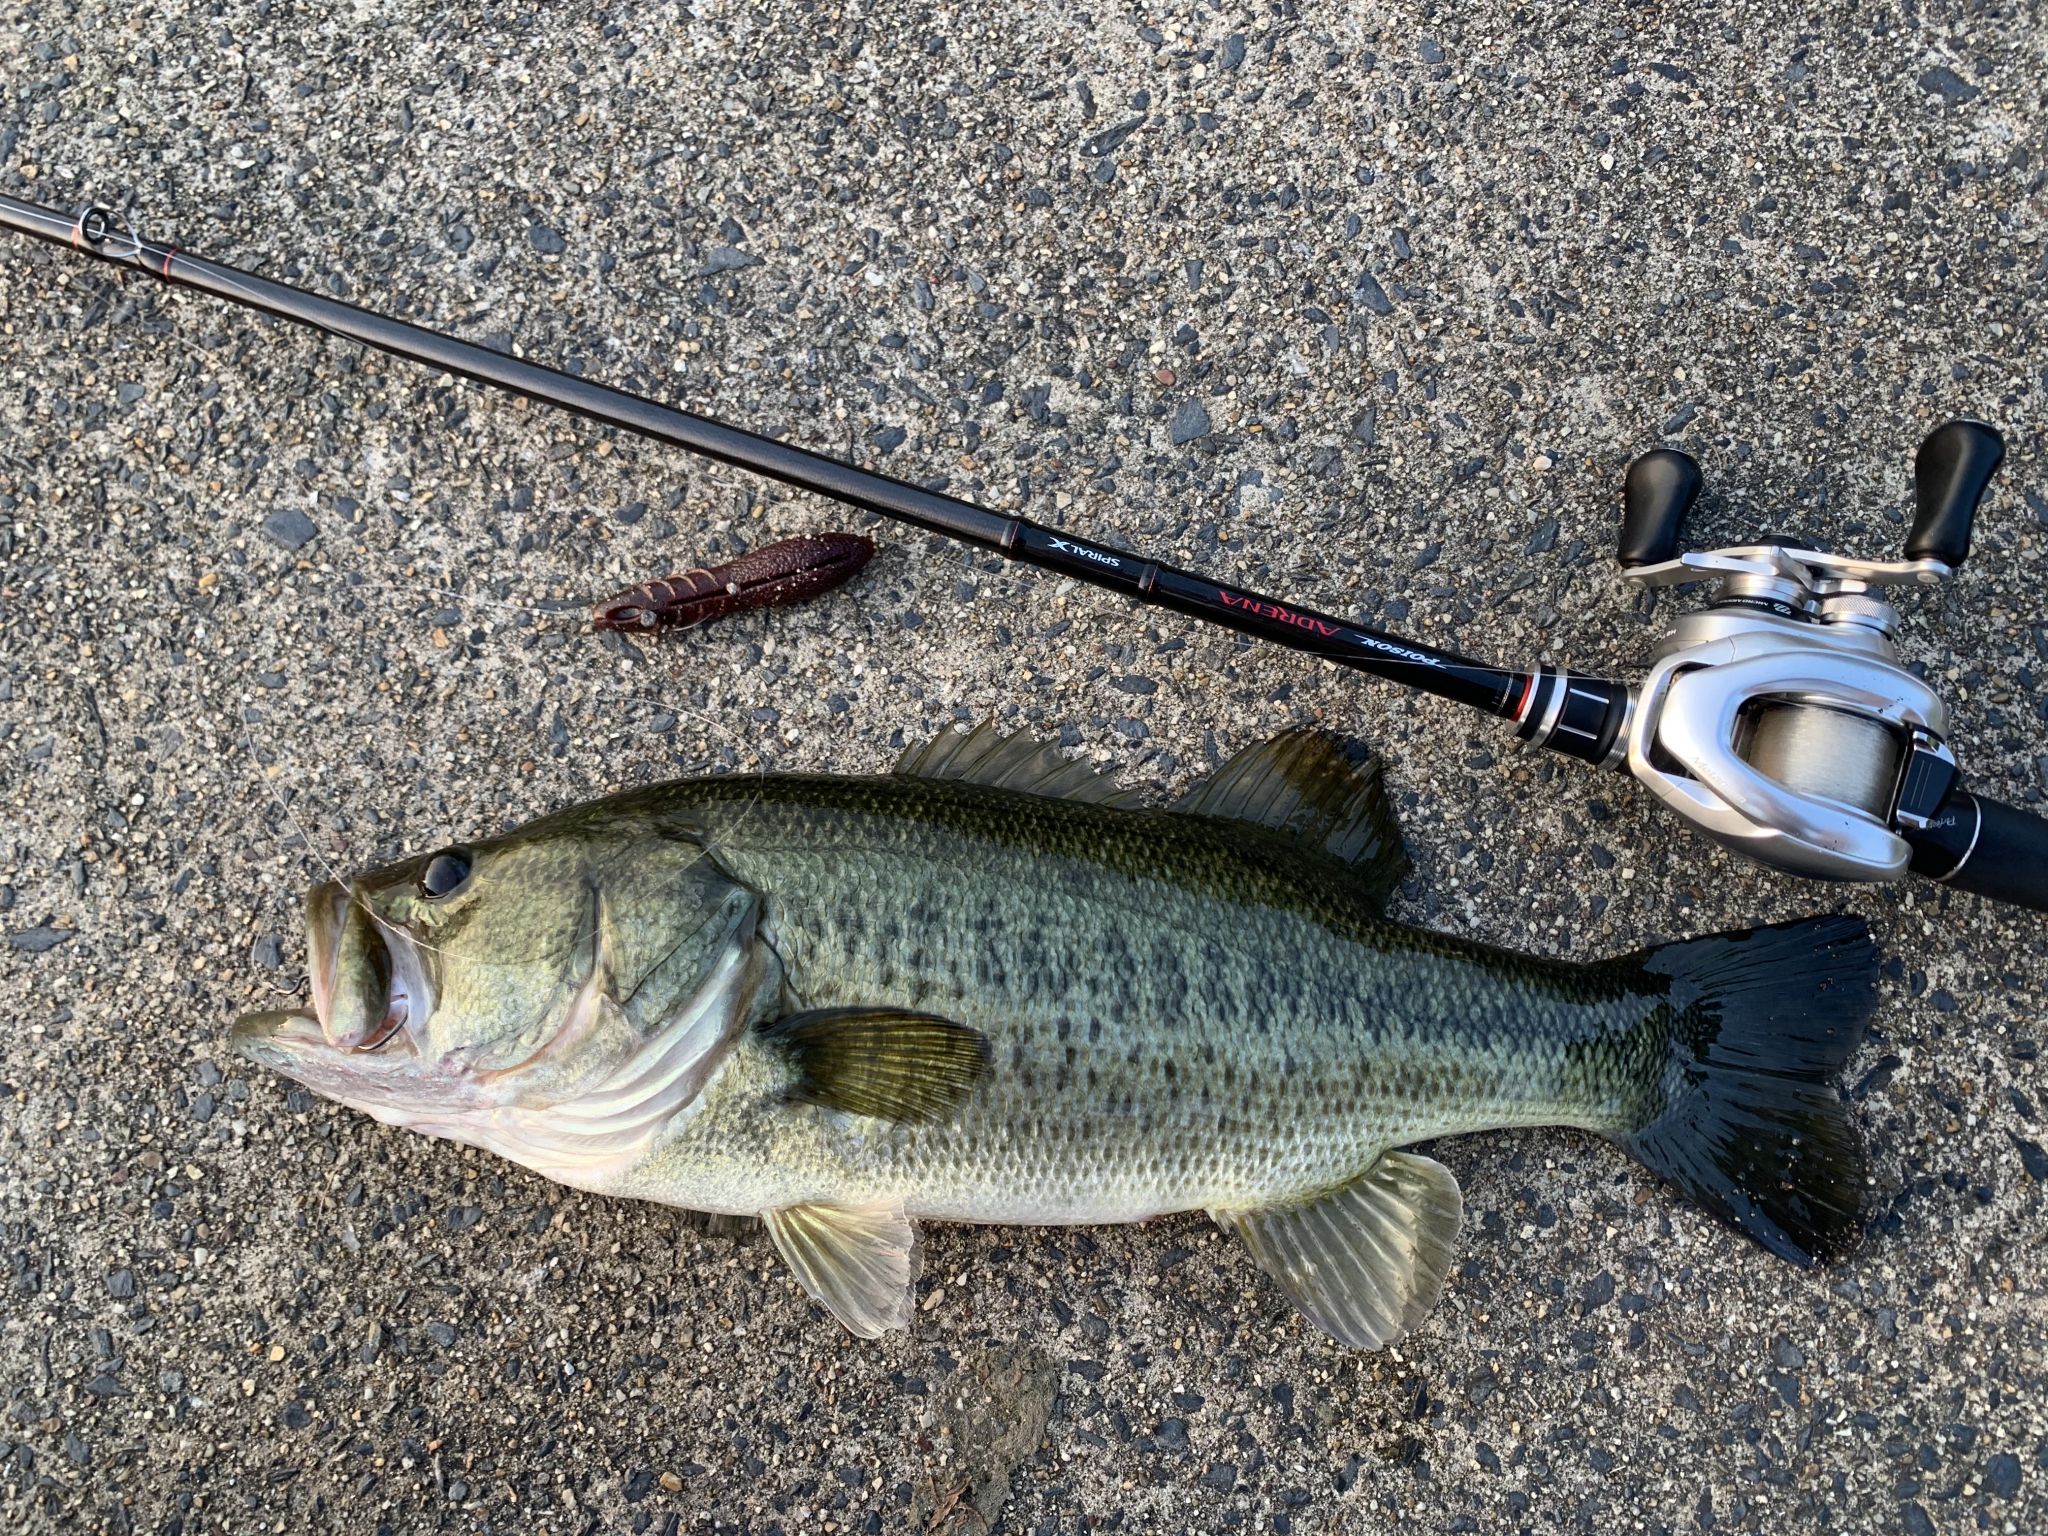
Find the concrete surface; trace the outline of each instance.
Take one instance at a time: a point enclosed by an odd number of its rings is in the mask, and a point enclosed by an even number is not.
[[[888,528],[871,573],[831,602],[644,651],[581,634],[571,601],[844,515],[799,497],[40,247],[0,241],[0,1352],[0,1527],[41,1531],[1781,1531],[2020,1532],[2048,1528],[2041,920],[1925,889],[1823,889],[1737,867],[1615,780],[1524,755],[1486,721]],[[2043,86],[2048,40],[2032,4],[1260,5],[1150,12],[1109,5],[136,5],[0,2],[0,188],[56,204],[110,201],[165,238],[1274,589],[1493,655],[1635,669],[1656,627],[1610,566],[1620,466],[1662,440],[1707,464],[1706,537],[1785,527],[1864,551],[1896,546],[1913,444],[1950,413],[2000,422],[2013,453],[1959,583],[1909,600],[1908,646],[1948,687],[1970,773],[1993,794],[2038,804],[2048,766]],[[1681,1208],[1612,1149],[1567,1133],[1481,1135],[1442,1148],[1470,1201],[1463,1259],[1436,1319],[1398,1353],[1353,1357],[1305,1330],[1243,1254],[1195,1218],[1124,1230],[932,1230],[916,1331],[860,1344],[810,1307],[764,1245],[665,1210],[582,1198],[479,1155],[382,1129],[228,1059],[227,1019],[303,984],[297,896],[310,880],[629,783],[701,769],[881,767],[900,742],[987,713],[1036,724],[1162,791],[1281,724],[1322,718],[1386,747],[1418,864],[1402,908],[1415,922],[1574,957],[1822,909],[1868,913],[1889,959],[1878,1030],[1850,1077],[1879,1169],[1868,1245],[1832,1273],[1797,1273]]]

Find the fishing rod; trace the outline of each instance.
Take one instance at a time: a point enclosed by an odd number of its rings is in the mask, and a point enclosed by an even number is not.
[[[1497,666],[1206,577],[405,322],[221,264],[150,239],[99,206],[72,215],[0,194],[0,227],[485,384],[1017,560],[1466,705],[1514,723],[1521,739],[1597,766],[1624,768],[1707,835],[1762,863],[1819,878],[1888,882],[1915,873],[1988,897],[2048,911],[2048,821],[1961,788],[1941,699],[1901,663],[1892,642],[1898,614],[1880,594],[1889,584],[1945,581],[1967,556],[1974,513],[2004,453],[1998,433],[1978,421],[1950,421],[1927,438],[1916,462],[1918,508],[1902,562],[1863,561],[1775,542],[1680,554],[1682,524],[1702,486],[1697,463],[1675,450],[1654,450],[1629,466],[1619,553],[1626,577],[1648,586],[1718,579],[1721,591],[1706,610],[1681,617],[1659,643],[1649,676],[1638,686],[1542,664],[1526,669]]]

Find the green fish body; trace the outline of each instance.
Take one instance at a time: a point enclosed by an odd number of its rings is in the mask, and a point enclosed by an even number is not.
[[[1862,1154],[1833,1087],[1871,1005],[1873,958],[1860,924],[1832,918],[1695,941],[1589,966],[1532,958],[1391,922],[1383,903],[1406,866],[1374,765],[1354,767],[1328,737],[1296,732],[1240,756],[1174,807],[1146,808],[1051,750],[984,730],[941,738],[883,778],[735,777],[655,786],[314,893],[315,1013],[244,1021],[243,1049],[380,1118],[486,1147],[579,1188],[764,1219],[801,1282],[855,1332],[871,1335],[909,1321],[917,1219],[1018,1224],[1108,1223],[1201,1209],[1235,1232],[1310,1318],[1348,1344],[1376,1348],[1416,1327],[1435,1298],[1452,1255],[1461,1202],[1448,1170],[1403,1148],[1434,1137],[1511,1126],[1566,1124],[1614,1138],[1716,1213],[1799,1262],[1839,1250],[1856,1232]]]

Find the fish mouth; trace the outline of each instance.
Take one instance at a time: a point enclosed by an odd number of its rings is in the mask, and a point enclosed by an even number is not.
[[[270,1010],[244,1014],[233,1023],[228,1038],[229,1050],[238,1057],[286,1076],[319,1094],[391,1124],[411,1124],[423,1113],[450,1109],[463,1095],[462,1083],[423,1072],[419,1056],[411,1048],[363,1049],[335,1045],[328,1037],[318,1018],[308,1010]]]
[[[343,929],[351,902],[348,890],[339,881],[328,881],[315,886],[307,896],[306,915],[311,981],[311,997],[313,1016],[324,1031],[331,1016],[337,963]]]
[[[324,1095],[372,1112],[425,1096],[440,1097],[426,1084],[410,1024],[424,1019],[431,1004],[419,956],[404,934],[378,919],[352,888],[327,881],[309,891],[306,902],[310,987],[309,1007],[253,1012],[237,1018],[228,1035],[232,1053],[281,1073]]]
[[[420,949],[405,929],[379,917],[360,888],[329,881],[311,888],[306,901],[312,1015],[318,1020],[329,1044],[341,1050],[364,1052],[410,1048],[414,1025],[423,1025],[432,1008],[429,978]]]

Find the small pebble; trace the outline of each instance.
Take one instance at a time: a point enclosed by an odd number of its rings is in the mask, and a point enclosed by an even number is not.
[[[312,542],[318,535],[318,529],[306,513],[296,507],[281,507],[270,512],[263,520],[263,531],[273,541],[287,550],[296,552]]]
[[[76,930],[40,925],[34,928],[12,932],[7,937],[8,944],[16,950],[32,954],[44,953],[75,938]]]
[[[1179,446],[1207,437],[1212,431],[1211,418],[1204,404],[1199,399],[1188,399],[1179,406],[1170,422],[1169,434],[1172,444]]]
[[[1946,106],[1952,107],[1962,105],[1978,97],[1982,92],[1945,65],[1937,65],[1927,70],[1919,77],[1918,84],[1923,91],[1939,97]]]

